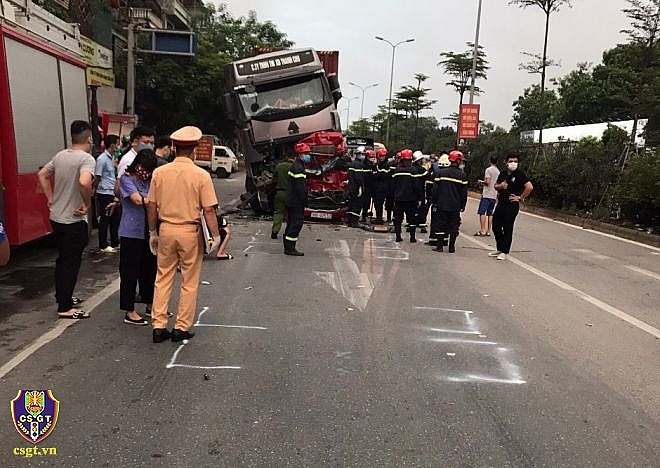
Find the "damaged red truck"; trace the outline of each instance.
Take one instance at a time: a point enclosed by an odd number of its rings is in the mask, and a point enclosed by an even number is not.
[[[318,219],[341,219],[345,213],[344,190],[348,180],[346,163],[343,159],[344,147],[337,105],[341,95],[337,74],[338,68],[338,51],[316,51],[312,49],[298,49],[271,52],[231,63],[226,70],[227,93],[223,94],[223,105],[227,118],[234,123],[240,148],[245,156],[246,166],[245,198],[256,211],[272,211],[272,188],[275,165],[289,154],[294,144],[303,141],[311,146],[312,161],[306,166],[309,197],[308,217]]]

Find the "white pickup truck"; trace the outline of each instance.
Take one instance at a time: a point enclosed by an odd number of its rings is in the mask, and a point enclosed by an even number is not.
[[[231,149],[225,146],[221,146],[213,145],[213,153],[210,160],[197,158],[195,160],[195,164],[205,169],[214,174],[219,178],[228,178],[230,175],[238,170],[238,161],[235,155]]]

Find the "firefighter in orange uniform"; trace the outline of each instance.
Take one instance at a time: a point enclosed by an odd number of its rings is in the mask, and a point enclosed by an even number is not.
[[[161,166],[154,171],[148,198],[147,209],[150,234],[149,244],[152,251],[157,257],[157,271],[152,312],[153,342],[159,343],[170,338],[176,342],[192,338],[194,334],[192,330],[204,249],[204,238],[201,223],[202,212],[213,239],[212,252],[221,244],[215,208],[218,202],[210,174],[193,164],[194,150],[202,136],[201,129],[191,126],[186,126],[172,133],[170,137],[176,148],[176,157],[172,163]],[[172,332],[167,329],[169,302],[178,263],[181,268],[182,280],[177,316]]]

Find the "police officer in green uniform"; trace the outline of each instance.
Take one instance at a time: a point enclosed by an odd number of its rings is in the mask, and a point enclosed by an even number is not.
[[[282,226],[286,207],[286,193],[288,181],[288,173],[294,160],[293,156],[290,156],[280,162],[276,165],[275,172],[276,191],[274,199],[274,209],[272,230],[271,235],[271,239],[277,239],[278,234]]]

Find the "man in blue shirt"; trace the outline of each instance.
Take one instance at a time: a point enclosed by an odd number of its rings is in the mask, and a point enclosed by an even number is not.
[[[105,151],[96,159],[95,174],[95,185],[100,217],[98,230],[99,248],[102,252],[109,253],[115,253],[119,244],[118,228],[119,226],[120,214],[119,210],[114,209],[114,189],[116,178],[116,172],[113,155],[119,143],[119,137],[116,135],[107,135],[104,139]],[[110,245],[108,242],[108,228],[110,232]]]

